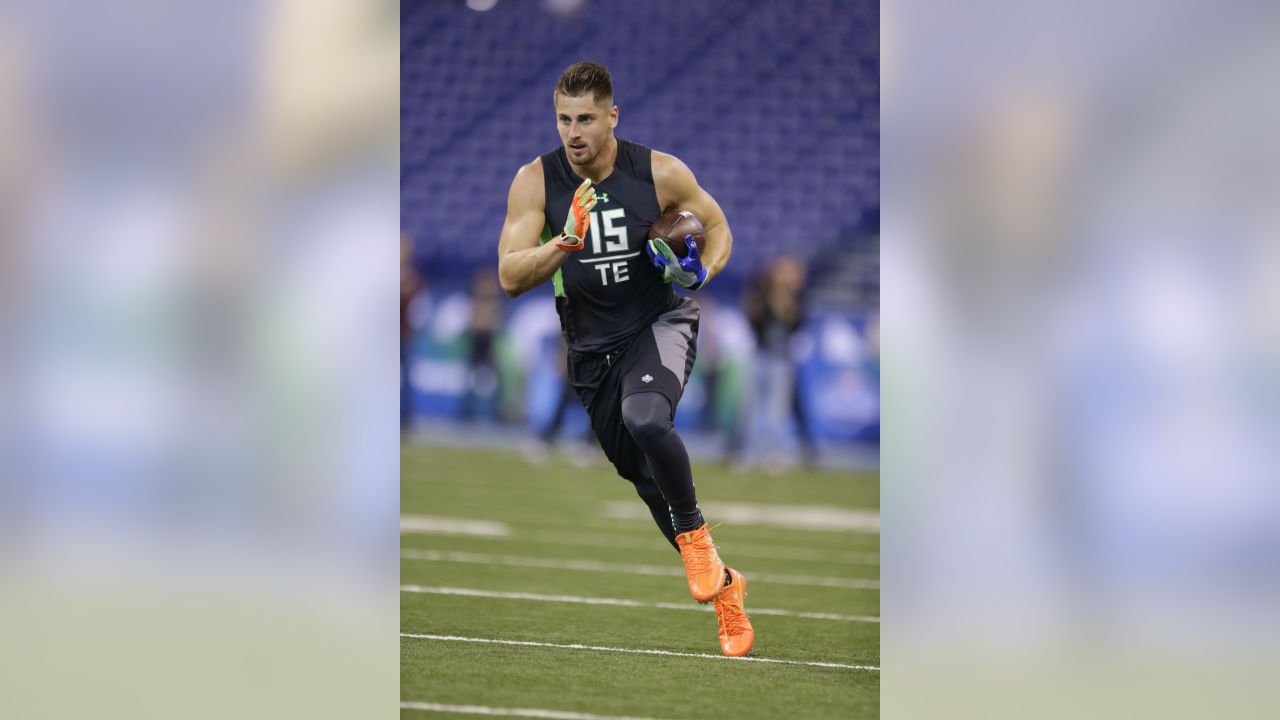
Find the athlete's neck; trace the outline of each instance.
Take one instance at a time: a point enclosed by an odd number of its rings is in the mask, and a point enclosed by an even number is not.
[[[599,183],[608,177],[613,171],[615,165],[618,149],[617,137],[611,135],[599,154],[589,163],[585,165],[574,166],[574,170],[577,175],[585,179],[590,179],[595,183]]]

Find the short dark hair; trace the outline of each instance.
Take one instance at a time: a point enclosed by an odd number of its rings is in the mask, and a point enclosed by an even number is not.
[[[578,97],[590,92],[594,103],[613,98],[613,92],[611,76],[609,70],[604,65],[594,62],[586,61],[573,64],[566,69],[561,76],[555,88],[553,99],[555,94],[562,94],[568,97]]]

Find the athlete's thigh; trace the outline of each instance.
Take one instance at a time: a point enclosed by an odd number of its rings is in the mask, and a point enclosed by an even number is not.
[[[592,428],[602,449],[621,477],[636,483],[644,481],[647,475],[643,452],[636,443],[624,425],[622,414],[621,373],[611,371],[595,389],[591,403],[587,408]]]
[[[685,298],[677,308],[663,315],[648,329],[642,331],[620,360],[622,397],[641,392],[658,392],[669,400],[674,412],[693,367],[696,356],[696,340],[698,329],[698,309],[692,301]]]

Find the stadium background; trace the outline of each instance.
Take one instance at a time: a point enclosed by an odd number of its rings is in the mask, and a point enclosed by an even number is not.
[[[500,298],[500,324],[494,336],[494,377],[479,377],[468,364],[473,293],[493,292],[483,279],[496,274],[496,246],[504,216],[507,189],[517,167],[557,145],[550,93],[563,68],[582,59],[598,59],[612,71],[620,117],[617,135],[680,156],[721,205],[735,233],[731,264],[697,299],[716,310],[703,324],[703,342],[715,342],[715,352],[700,346],[700,357],[677,420],[684,431],[707,430],[712,439],[730,430],[750,403],[755,340],[742,311],[742,297],[756,277],[782,257],[796,258],[807,267],[805,324],[790,342],[800,406],[825,459],[844,457],[841,450],[875,448],[879,435],[878,329],[879,117],[878,5],[836,0],[798,4],[755,1],[631,2],[612,0],[525,2],[403,2],[401,40],[401,215],[408,256],[424,285],[407,309],[408,406],[413,426],[437,431],[466,416],[487,426],[545,428],[559,397],[559,333],[549,286],[515,299]],[[585,426],[585,414],[575,406],[566,420],[568,436]],[[709,369],[720,378],[713,398],[704,382]]]

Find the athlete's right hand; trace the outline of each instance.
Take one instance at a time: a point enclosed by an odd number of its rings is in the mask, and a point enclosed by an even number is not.
[[[555,245],[561,249],[569,251],[576,251],[585,248],[585,238],[590,222],[590,211],[595,207],[597,200],[591,180],[587,178],[578,188],[574,195],[569,214],[566,220],[562,234],[555,239]]]

